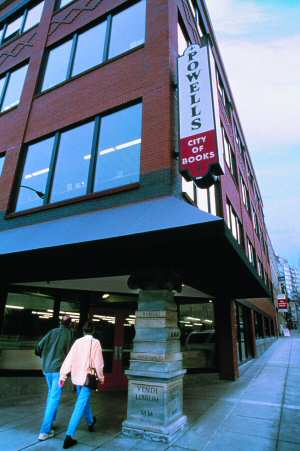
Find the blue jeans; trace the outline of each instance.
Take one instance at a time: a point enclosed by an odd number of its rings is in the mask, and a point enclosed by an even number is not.
[[[59,381],[59,371],[54,373],[44,373],[48,386],[48,396],[47,401],[46,408],[43,421],[40,432],[48,434],[51,431],[52,425],[56,417],[57,411],[61,400],[62,390],[58,385]]]
[[[90,403],[90,398],[92,390],[90,388],[83,386],[77,386],[77,399],[67,430],[67,435],[74,437],[78,426],[83,415],[85,415],[86,420],[88,425],[91,425],[93,422],[93,414],[92,409]]]

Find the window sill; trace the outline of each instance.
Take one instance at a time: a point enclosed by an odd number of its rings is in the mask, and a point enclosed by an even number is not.
[[[34,99],[36,99],[56,89],[66,85],[68,83],[72,81],[80,78],[95,70],[99,69],[103,67],[135,52],[136,51],[141,49],[145,47],[145,43],[142,44],[121,54],[107,60],[82,72],[81,73],[74,76],[43,91],[37,93],[34,97]]]
[[[16,212],[9,212],[5,215],[5,219],[10,220],[8,219],[13,219],[18,217],[40,212],[47,211],[51,209],[67,206],[96,199],[110,195],[115,194],[121,193],[126,191],[130,191],[136,189],[140,187],[140,183],[138,182],[132,184],[112,189],[100,192],[91,193],[83,196],[74,197],[74,198],[61,201],[29,209]]]

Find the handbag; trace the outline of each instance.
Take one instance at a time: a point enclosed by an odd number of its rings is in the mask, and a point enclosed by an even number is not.
[[[88,371],[84,385],[84,386],[89,388],[92,390],[97,390],[99,382],[99,380],[97,374],[96,369],[92,367],[91,362],[91,355],[92,343],[92,339],[91,342],[89,359],[89,366]]]

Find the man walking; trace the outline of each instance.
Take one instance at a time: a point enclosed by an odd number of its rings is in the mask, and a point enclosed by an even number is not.
[[[60,327],[50,330],[40,341],[35,348],[35,353],[42,358],[42,366],[48,387],[48,397],[43,421],[38,439],[42,441],[46,440],[54,436],[52,428],[60,402],[62,393],[62,389],[59,385],[59,374],[61,366],[72,345],[73,339],[73,333],[70,328],[71,324],[71,317],[66,315],[62,318]]]

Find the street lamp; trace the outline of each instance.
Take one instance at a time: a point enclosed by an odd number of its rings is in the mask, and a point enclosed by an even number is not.
[[[20,185],[20,188],[24,188],[32,191],[39,197],[42,199],[46,198],[45,197],[45,193],[42,192],[34,189],[34,188],[24,185]]]

